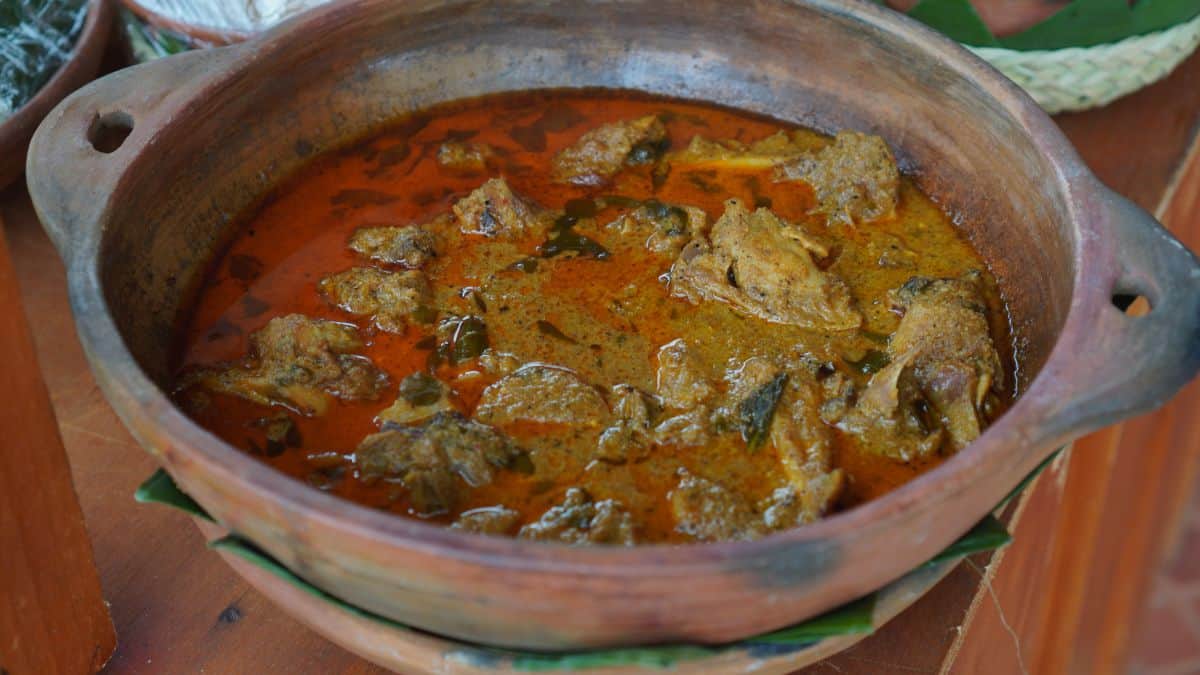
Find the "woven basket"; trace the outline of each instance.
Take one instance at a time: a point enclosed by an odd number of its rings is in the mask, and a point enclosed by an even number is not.
[[[1101,106],[1159,80],[1168,74],[1200,45],[1200,15],[1191,20],[1161,31],[1127,38],[1117,42],[1089,47],[1022,51],[989,47],[968,47],[1026,90],[1046,111],[1052,113],[1081,110]]]

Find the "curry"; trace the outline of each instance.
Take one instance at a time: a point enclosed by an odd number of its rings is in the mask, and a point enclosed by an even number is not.
[[[231,444],[317,488],[371,507],[472,532],[578,544],[676,543],[755,538],[810,522],[885,493],[966,447],[1010,402],[1013,366],[1005,310],[988,268],[944,211],[899,171],[889,146],[879,137],[844,129],[833,137],[735,110],[629,92],[588,90],[511,93],[452,103],[411,115],[366,142],[321,157],[251,212],[203,284],[180,332],[177,399],[194,419]]]

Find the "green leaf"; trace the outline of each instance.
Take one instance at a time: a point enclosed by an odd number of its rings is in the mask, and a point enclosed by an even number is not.
[[[1133,34],[1134,30],[1133,14],[1126,0],[1075,0],[1070,4],[1044,21],[1018,34],[1000,39],[1000,43],[1005,47],[1018,50],[1057,49],[1072,47],[1083,47],[1114,42]]]
[[[1012,538],[1003,524],[994,515],[988,515],[963,536],[929,561],[930,565],[1002,547],[1011,542]]]
[[[960,42],[974,46],[998,46],[999,42],[980,17],[968,0],[922,0],[909,11],[908,15]]]
[[[750,451],[756,451],[764,444],[768,436],[771,423],[788,377],[787,372],[782,372],[770,381],[763,385],[740,404],[738,408],[738,415],[743,437]]]
[[[158,503],[174,507],[192,515],[214,522],[213,518],[196,502],[189,496],[179,489],[169,474],[164,470],[160,468],[137,488],[134,495],[136,501],[140,503]]]
[[[1192,19],[1200,14],[1200,0],[1140,0],[1133,8],[1133,29],[1135,33],[1140,35],[1166,29]]]
[[[999,506],[1002,507],[1023,491],[1062,453],[1066,446],[1060,446],[1033,469],[1004,499]]]
[[[749,643],[781,644],[814,642],[831,637],[858,634],[871,634],[874,629],[873,617],[876,598],[876,594],[871,594],[803,623],[746,640]]]
[[[564,654],[517,654],[512,657],[511,666],[515,671],[538,672],[556,670],[580,670],[609,667],[670,668],[679,662],[709,656],[720,652],[724,649],[690,645],[670,645],[666,646],[622,648]]]

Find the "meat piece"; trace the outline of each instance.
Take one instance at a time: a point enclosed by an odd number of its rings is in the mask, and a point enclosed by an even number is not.
[[[417,271],[390,272],[374,268],[356,267],[322,279],[318,285],[320,292],[341,309],[355,316],[368,316],[379,330],[392,333],[404,333],[408,316],[428,303],[431,294],[429,286],[424,275]]]
[[[669,504],[676,523],[676,530],[701,541],[751,540],[765,534],[760,518],[744,497],[715,482],[681,471],[681,479],[669,495]]]
[[[510,353],[496,350],[489,347],[483,351],[479,357],[479,364],[481,368],[490,373],[497,375],[508,375],[518,369],[521,365],[519,358]]]
[[[473,509],[463,512],[450,527],[455,529],[474,533],[496,535],[506,535],[510,533],[520,520],[520,514],[516,511],[500,505]]]
[[[705,445],[710,440],[710,409],[702,404],[685,412],[663,419],[653,430],[652,434],[653,442],[659,445],[682,447],[697,447]]]
[[[657,354],[657,389],[665,407],[679,410],[692,408],[710,398],[714,391],[702,366],[690,351],[685,341],[681,339],[676,339],[660,347]]]
[[[609,409],[599,391],[579,378],[574,372],[560,367],[540,364],[531,364],[522,367],[484,389],[475,413],[477,418],[491,424],[505,425],[520,421],[553,424],[568,424],[578,428],[598,427],[606,424],[609,418]]]
[[[272,319],[266,326],[250,336],[250,349],[246,361],[241,365],[224,370],[203,369],[189,376],[186,382],[199,384],[210,390],[238,396],[262,405],[282,405],[306,416],[325,414],[332,397],[348,400],[375,400],[389,383],[388,376],[367,358],[353,353],[363,347],[356,328],[349,325],[293,314]]]
[[[560,151],[552,160],[552,177],[555,182],[582,185],[601,185],[618,172],[628,163],[643,163],[642,154],[653,155],[659,153],[666,138],[666,129],[656,115],[649,115],[637,119],[620,121],[601,126],[586,133],[574,144]]]
[[[821,396],[816,383],[808,380],[802,371],[793,371],[784,390],[771,426],[770,441],[775,448],[789,485],[776,490],[769,504],[763,506],[765,524],[772,529],[779,529],[815,521],[830,512],[843,489],[845,480],[842,470],[833,468],[832,432],[823,422],[820,415]]]
[[[424,372],[417,372],[408,376],[401,381],[399,388],[399,395],[394,403],[378,415],[377,422],[381,424],[389,422],[400,425],[408,424],[426,419],[440,412],[453,410],[449,400],[450,390],[446,385],[436,378]]]
[[[552,219],[552,215],[514,193],[503,178],[492,178],[453,205],[452,210],[458,220],[460,231],[465,234],[472,234],[511,240],[521,238],[531,233],[543,230]]]
[[[493,479],[495,469],[508,467],[522,453],[510,440],[489,426],[467,419],[452,411],[436,414],[419,426],[400,426],[385,424],[383,431],[366,437],[355,451],[355,462],[362,477],[369,480],[380,479],[401,484],[407,489],[414,509],[422,516],[438,515],[454,509],[461,500],[467,488],[489,484]]]
[[[571,544],[605,544],[629,546],[635,543],[633,521],[621,504],[611,499],[596,501],[582,488],[569,488],[562,503],[549,509],[536,521],[521,528],[519,534],[522,538]]]
[[[647,250],[662,255],[674,258],[693,237],[704,232],[707,224],[707,217],[704,211],[696,207],[670,205],[651,200],[629,212],[625,213],[607,225],[608,229],[616,231],[625,236],[644,236]]]
[[[641,459],[648,453],[651,443],[651,403],[646,395],[634,387],[626,384],[617,384],[612,391],[612,415],[615,422],[603,431],[599,439],[596,457],[604,461],[619,463]]]
[[[359,228],[352,236],[348,245],[350,249],[370,259],[411,269],[420,269],[438,255],[439,241],[434,232],[421,226],[412,226],[400,227],[383,226],[377,227]]]
[[[671,268],[671,292],[696,304],[705,299],[725,302],[739,312],[772,322],[825,331],[843,331],[855,329],[861,324],[861,316],[853,306],[848,287],[838,276],[817,267],[813,259],[826,257],[829,251],[797,226],[786,223],[765,207],[750,213],[737,199],[727,200],[725,213],[712,227],[711,242],[699,237],[688,244]]]
[[[777,167],[776,180],[802,180],[813,187],[817,200],[817,210],[825,214],[829,221],[847,224],[868,222],[890,217],[894,214],[898,199],[899,173],[893,156],[885,141],[881,137],[850,131],[842,131],[837,134],[832,144],[817,152],[805,155]]]
[[[789,133],[781,130],[772,135],[748,145],[733,139],[712,140],[701,136],[694,136],[686,149],[671,156],[670,160],[673,165],[677,164],[751,170],[771,168],[783,162],[797,158],[807,152],[809,148],[800,133]]]
[[[436,158],[438,163],[441,167],[457,171],[476,172],[485,170],[489,159],[494,156],[494,149],[489,144],[460,141],[447,141],[439,147]]]
[[[841,423],[842,428],[858,433],[867,445],[905,461],[928,455],[944,445],[957,452],[977,437],[987,420],[982,408],[993,387],[1002,386],[1002,366],[990,336],[985,306],[977,274],[958,279],[931,279],[914,276],[894,296],[904,315],[889,344],[890,363],[873,376],[854,409]]]

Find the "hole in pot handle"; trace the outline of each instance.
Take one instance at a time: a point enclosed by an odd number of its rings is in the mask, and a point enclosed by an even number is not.
[[[26,181],[39,218],[64,259],[69,261],[73,255],[100,234],[98,225],[122,176],[143,148],[154,139],[158,131],[172,120],[179,106],[222,74],[223,67],[240,53],[242,46],[194,51],[123,69],[89,84],[67,97],[47,115],[32,138],[26,162]]]
[[[120,148],[133,130],[134,126],[134,119],[130,114],[124,111],[116,111],[96,116],[88,129],[87,138],[95,151],[105,154],[110,154]]]
[[[1092,204],[1098,227],[1110,235],[1111,251],[1099,245],[1085,246],[1101,265],[1109,264],[1103,284],[1076,289],[1077,294],[1103,295],[1090,304],[1086,298],[1078,305],[1097,308],[1088,316],[1074,310],[1063,335],[1061,372],[1046,373],[1057,381],[1044,404],[1051,412],[1051,435],[1076,436],[1161,406],[1200,371],[1200,260],[1161,225],[1153,216],[1123,197],[1097,184]]]

